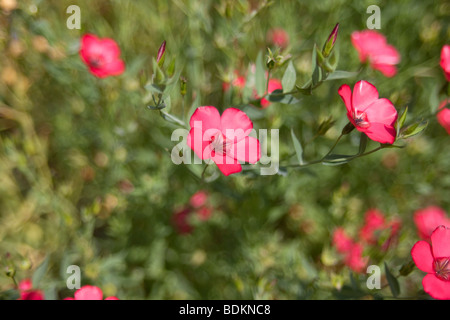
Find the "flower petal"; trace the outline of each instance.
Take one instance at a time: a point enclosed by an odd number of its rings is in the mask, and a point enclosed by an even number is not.
[[[381,98],[376,100],[367,106],[365,110],[360,110],[365,112],[370,123],[374,122],[392,126],[394,125],[396,121],[398,116],[397,111],[393,105],[392,102],[385,98]]]
[[[423,239],[429,239],[432,233],[438,226],[443,225],[450,227],[450,222],[447,218],[445,211],[439,207],[435,206],[430,206],[420,210],[417,210],[414,214],[413,219],[417,229],[418,229],[419,236]]]
[[[397,69],[396,66],[388,64],[374,63],[372,63],[371,66],[373,69],[378,70],[385,76],[388,77],[393,77],[397,73]]]
[[[260,145],[259,140],[253,137],[248,136],[233,145],[227,153],[231,157],[236,159],[240,161],[248,162],[253,164],[260,160],[261,154]]]
[[[352,115],[352,94],[350,86],[346,84],[344,84],[338,89],[338,93],[341,97],[347,109],[348,114]]]
[[[221,119],[219,111],[213,106],[202,106],[197,108],[190,118],[190,128],[197,127],[201,127],[202,131],[203,132],[209,129],[213,128],[221,130]]]
[[[197,124],[197,127],[192,127],[187,137],[187,144],[195,153],[200,159],[208,159],[211,157],[213,150],[211,144],[211,140],[213,136],[221,135],[220,129],[211,128],[205,131],[202,131],[202,126]]]
[[[353,89],[352,100],[352,104],[353,110],[361,111],[366,109],[366,107],[378,99],[378,92],[375,86],[368,82],[363,80],[361,80],[355,84]]]
[[[360,132],[364,132],[371,140],[376,141],[383,144],[393,144],[395,141],[396,135],[396,131],[394,127],[393,126],[389,126],[382,123],[370,123],[370,127],[366,128],[362,128],[356,127]]]
[[[434,259],[432,253],[431,246],[427,242],[422,240],[417,242],[411,249],[411,255],[413,260],[418,268],[423,271],[429,273],[434,273],[433,263]]]
[[[118,297],[112,296],[110,297],[105,298],[105,300],[121,300],[117,298]]]
[[[433,254],[435,258],[450,257],[450,228],[448,228],[444,226],[440,226],[436,228],[436,229],[431,235],[431,240],[432,244]]]
[[[216,164],[221,172],[226,176],[236,173],[241,172],[242,168],[241,164],[236,160],[225,154],[220,154],[216,153],[212,158],[212,159]]]
[[[221,124],[222,133],[225,135],[226,139],[235,143],[241,140],[246,136],[248,136],[253,127],[253,123],[246,114],[242,111],[238,109],[234,108],[227,108],[223,113],[220,120]]]
[[[76,291],[74,295],[76,301],[77,300],[102,300],[103,298],[103,294],[101,289],[95,286],[87,285],[85,285]]]
[[[450,299],[450,281],[445,281],[440,279],[433,274],[427,274],[424,278],[422,282],[424,290],[428,294],[435,299],[446,300]]]

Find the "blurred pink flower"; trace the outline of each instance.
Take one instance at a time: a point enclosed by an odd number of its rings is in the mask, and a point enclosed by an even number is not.
[[[237,88],[238,90],[242,90],[245,88],[246,82],[246,78],[238,73],[238,71],[234,71],[234,76],[231,82],[231,86]],[[230,82],[223,82],[222,85],[223,91],[228,91],[230,88]]]
[[[422,271],[428,273],[423,279],[422,284],[425,292],[435,299],[447,300],[450,299],[450,229],[444,226],[440,226],[435,229],[431,235],[431,245],[427,242],[422,240],[417,242],[413,247],[411,251],[411,255],[417,267]]]
[[[368,257],[364,257],[362,256],[363,252],[363,247],[360,243],[355,243],[351,248],[349,252],[347,253],[345,257],[344,262],[349,268],[358,273],[366,272],[365,271],[368,261]]]
[[[336,229],[335,230],[333,234],[333,244],[336,248],[336,250],[340,253],[346,253],[350,251],[354,244],[352,239],[348,236],[343,228],[340,227]]]
[[[282,85],[280,80],[273,78],[274,79],[269,79],[268,88],[268,92],[269,94],[276,90],[282,90]],[[266,98],[262,98],[260,104],[261,102],[261,107],[264,109],[270,106],[271,102],[269,102]],[[256,95],[255,93],[256,98],[260,98]]]
[[[38,290],[32,290],[32,281],[29,279],[24,279],[19,283],[18,287],[20,294],[20,298],[17,300],[44,300],[44,295],[42,291]]]
[[[440,110],[437,114],[437,119],[441,126],[446,130],[449,135],[450,133],[450,99],[449,99],[442,101],[442,102],[439,107],[439,111]]]
[[[125,64],[120,58],[120,49],[116,42],[112,39],[107,38],[101,39],[92,34],[87,34],[82,37],[81,42],[80,56],[83,61],[88,67],[90,72],[97,77],[102,78],[119,75],[123,73],[125,69]]]
[[[376,87],[367,81],[361,80],[354,85],[353,92],[346,83],[339,88],[338,92],[345,104],[347,109],[347,114],[348,118],[358,131],[365,133],[369,138],[375,141],[386,144],[393,144],[396,137],[396,131],[394,127],[398,115],[396,110],[392,103],[387,99],[383,98],[379,99]]]
[[[192,211],[191,208],[183,208],[179,210],[178,210],[173,214],[172,219],[172,223],[174,224],[176,231],[180,234],[188,234],[192,232],[194,228],[190,225],[188,220],[190,215]]]
[[[450,227],[450,220],[447,216],[445,211],[441,208],[436,206],[430,206],[420,210],[417,210],[414,214],[413,219],[418,231],[419,236],[423,239],[428,240],[433,231],[439,226],[442,225]]]
[[[190,200],[190,204],[193,208],[197,208],[201,207],[205,205],[208,198],[208,195],[206,191],[200,190],[191,196]]]
[[[196,210],[198,216],[200,220],[208,220],[212,214],[213,210],[213,208],[206,206],[205,206]]]
[[[366,30],[362,31],[356,31],[352,33],[351,38],[352,43],[358,52],[360,61],[363,62],[368,61],[372,68],[380,71],[387,77],[391,77],[396,74],[397,70],[395,65],[399,63],[401,58],[396,48],[387,43],[385,36],[374,30]]]
[[[101,289],[95,286],[87,285],[86,285],[75,291],[74,298],[68,297],[63,300],[103,300],[103,293]],[[106,300],[120,300],[116,297],[112,296],[105,299]]]
[[[267,34],[267,41],[272,44],[284,49],[288,46],[289,42],[289,36],[287,32],[284,29],[280,28],[276,28],[269,30]]]
[[[243,111],[235,108],[227,108],[221,116],[218,110],[212,106],[203,106],[196,109],[190,120],[190,125],[191,129],[187,138],[187,144],[193,150],[199,158],[204,160],[209,159],[216,163],[221,172],[226,176],[240,172],[242,168],[239,161],[249,162],[253,164],[259,160],[261,155],[259,141],[255,138],[248,136],[253,128],[253,123]]]
[[[363,247],[360,243],[355,243],[345,232],[342,228],[337,228],[333,234],[333,244],[338,252],[344,255],[344,262],[349,268],[358,273],[363,272],[368,261],[368,258],[362,256],[363,252]]]
[[[440,65],[442,68],[446,77],[447,81],[450,81],[450,45],[444,45],[441,51]]]
[[[386,223],[384,215],[377,209],[371,209],[366,212],[365,217],[365,225],[360,229],[359,236],[365,242],[370,244],[374,244],[378,241],[375,236],[375,232],[387,228]]]

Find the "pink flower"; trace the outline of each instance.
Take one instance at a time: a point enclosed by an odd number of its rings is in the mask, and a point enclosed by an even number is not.
[[[422,271],[428,273],[423,279],[422,284],[425,292],[435,299],[446,300],[450,299],[450,229],[444,226],[440,226],[435,229],[431,235],[431,245],[427,242],[422,240],[417,242],[413,247],[411,251],[411,255],[417,267]]]
[[[193,195],[192,195],[190,199],[190,203],[193,208],[197,208],[201,207],[205,205],[208,198],[208,194],[205,191],[201,190],[199,191],[198,191]]]
[[[384,215],[380,211],[376,209],[371,209],[366,212],[365,217],[365,224],[360,230],[359,235],[361,239],[370,244],[374,244],[378,241],[375,236],[375,232],[386,228],[386,223]]]
[[[192,211],[191,208],[182,208],[174,213],[172,217],[172,221],[176,229],[179,234],[188,234],[192,232],[193,228],[189,223],[189,217]]]
[[[268,32],[267,37],[268,42],[280,47],[281,48],[285,48],[288,46],[289,42],[289,36],[285,30],[281,28],[275,28],[273,29],[272,29]]]
[[[339,88],[338,92],[345,104],[347,109],[347,114],[348,118],[358,131],[365,133],[370,139],[385,144],[393,144],[396,137],[396,132],[394,125],[397,119],[397,111],[391,102],[387,99],[383,98],[379,99],[376,87],[367,81],[361,80],[354,85],[353,94],[349,86],[346,83]]]
[[[44,295],[42,291],[38,290],[32,290],[32,281],[29,279],[24,279],[19,283],[18,287],[20,294],[20,298],[17,300],[44,300]]]
[[[446,99],[448,100],[445,100],[440,104],[439,109],[440,110],[437,114],[437,119],[441,126],[446,130],[449,135],[450,133],[450,99]]]
[[[352,239],[348,236],[343,228],[338,228],[334,231],[333,236],[333,244],[336,248],[336,250],[340,253],[346,253],[350,251],[354,244]]]
[[[68,297],[63,300],[103,300],[103,293],[101,289],[95,286],[87,285],[86,285],[75,291],[74,298]],[[108,297],[104,300],[120,300],[116,297],[112,296],[113,297]]]
[[[333,244],[338,252],[344,255],[344,262],[349,268],[358,273],[363,272],[368,261],[368,258],[362,256],[363,252],[363,247],[360,243],[355,243],[345,232],[342,228],[337,228],[333,234]]]
[[[441,51],[440,65],[442,68],[446,77],[447,81],[450,81],[450,45],[444,45]]]
[[[246,83],[246,79],[245,77],[240,75],[236,70],[234,73],[234,77],[231,82],[231,86],[236,88],[239,90],[243,90],[245,87]],[[223,90],[224,91],[228,91],[230,88],[230,82],[223,82],[222,86]]]
[[[352,246],[350,250],[346,255],[344,261],[345,264],[351,269],[356,272],[360,273],[364,272],[368,262],[368,257],[364,257],[362,256],[363,252],[363,247],[361,244],[357,243]]]
[[[351,38],[352,43],[358,52],[360,61],[364,63],[367,59],[372,68],[378,70],[388,77],[391,77],[395,75],[397,71],[395,65],[400,62],[400,55],[395,48],[387,43],[385,36],[373,30],[366,30],[362,31],[356,31],[352,33]]]
[[[268,92],[269,94],[276,90],[282,90],[282,85],[280,80],[276,79],[269,79],[268,88]],[[269,105],[270,107],[271,102],[269,102],[266,98],[262,98],[260,104],[261,102],[261,106],[263,109],[268,107]]]
[[[97,38],[95,35],[87,34],[82,37],[81,42],[80,56],[84,63],[88,66],[91,73],[97,77],[102,78],[119,75],[123,73],[125,69],[125,64],[120,58],[120,49],[117,44],[113,39],[106,38],[102,39]]]
[[[204,106],[196,109],[190,120],[191,129],[187,139],[187,143],[200,159],[204,160],[211,159],[218,167],[223,174],[227,176],[242,171],[240,160],[254,164],[260,159],[260,148],[259,141],[255,138],[248,136],[253,128],[253,124],[246,114],[242,111],[235,108],[229,108],[225,110],[221,116],[216,108],[212,106]]]
[[[428,240],[433,231],[439,226],[442,225],[450,227],[450,219],[448,219],[445,211],[439,207],[435,206],[430,206],[423,209],[415,211],[413,219],[415,224],[418,230],[418,233],[421,238],[425,240]]]
[[[211,217],[213,210],[211,207],[204,206],[196,210],[197,214],[199,218],[199,219],[204,221],[209,219]]]

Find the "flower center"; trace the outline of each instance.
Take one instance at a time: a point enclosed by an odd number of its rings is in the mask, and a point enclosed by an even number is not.
[[[104,63],[103,59],[100,58],[102,57],[97,56],[93,56],[89,58],[89,63],[92,67],[97,68],[101,68]]]
[[[450,280],[450,258],[439,258],[434,261],[434,269],[437,277],[443,280]]]
[[[210,144],[212,151],[212,156],[214,156],[216,152],[220,155],[222,155],[226,154],[227,150],[231,144],[226,138],[224,140],[224,136],[220,133],[216,134],[210,138]]]
[[[353,118],[355,122],[356,125],[361,128],[368,128],[370,125],[367,115],[365,112],[360,112],[356,110],[353,113]]]

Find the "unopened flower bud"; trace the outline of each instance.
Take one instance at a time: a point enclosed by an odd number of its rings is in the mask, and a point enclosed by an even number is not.
[[[157,58],[157,62],[159,67],[162,67],[163,63],[164,65],[165,55],[166,41],[163,41],[163,42],[160,47],[158,51]]]
[[[185,79],[182,75],[180,78],[180,94],[183,96],[185,96],[187,92],[187,82],[186,77]]]
[[[339,26],[339,23],[336,24],[336,25],[329,36],[323,48],[322,53],[324,57],[328,57],[331,53],[333,49],[337,38]]]
[[[348,134],[353,131],[355,127],[354,126],[350,121],[343,129],[342,131],[342,135],[344,135]]]

